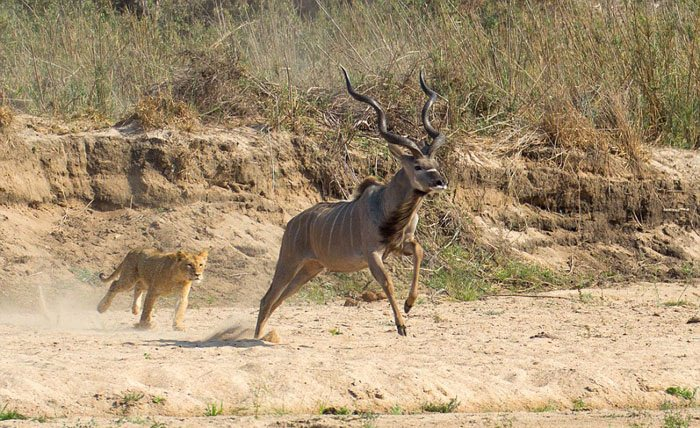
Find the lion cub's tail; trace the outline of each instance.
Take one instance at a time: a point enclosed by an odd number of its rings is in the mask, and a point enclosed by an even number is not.
[[[108,277],[103,273],[100,273],[99,276],[100,280],[104,283],[109,283],[113,280],[118,276],[120,275],[124,264],[126,260],[126,257],[119,265],[112,274]]]

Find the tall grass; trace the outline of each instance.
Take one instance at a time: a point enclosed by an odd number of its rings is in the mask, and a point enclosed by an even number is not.
[[[374,94],[393,113],[391,122],[403,132],[413,132],[422,96],[416,83],[418,68],[425,68],[432,86],[446,98],[436,106],[437,121],[452,133],[494,135],[515,143],[528,134],[555,146],[598,144],[633,157],[640,141],[683,147],[700,147],[700,81],[698,74],[700,4],[691,0],[648,2],[609,0],[600,2],[562,1],[359,1],[318,0],[315,14],[300,16],[291,2],[267,1],[253,8],[243,1],[164,1],[140,18],[114,11],[107,1],[73,2],[29,0],[0,3],[0,97],[15,108],[38,114],[74,115],[92,111],[114,119],[129,113],[144,94],[164,89],[192,104],[206,119],[257,115],[273,126],[308,131],[324,128],[326,133],[348,120],[347,108],[338,66],[344,64],[362,90]],[[411,120],[402,123],[394,108]]]

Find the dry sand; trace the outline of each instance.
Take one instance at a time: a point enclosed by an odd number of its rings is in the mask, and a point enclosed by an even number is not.
[[[340,300],[328,305],[284,304],[268,323],[280,334],[281,344],[273,345],[250,339],[256,308],[195,308],[186,315],[187,332],[171,331],[172,306],[160,305],[154,330],[145,332],[132,329],[135,318],[126,309],[127,297],[104,315],[96,314],[90,301],[57,305],[48,301],[49,316],[0,308],[0,402],[30,417],[45,417],[56,426],[152,424],[158,422],[173,426],[265,426],[269,424],[304,426],[592,426],[662,425],[664,418],[679,417],[700,425],[700,410],[695,402],[669,396],[665,391],[669,386],[700,387],[700,324],[686,322],[699,315],[700,285],[644,283],[615,288],[552,292],[545,297],[495,297],[468,303],[422,301],[407,318],[408,338],[396,335],[387,301],[345,308]],[[320,408],[344,408],[362,413],[418,412],[425,403],[445,403],[454,397],[460,402],[455,414],[317,416]],[[224,414],[216,418],[203,418],[208,403],[223,403]],[[14,422],[9,426],[30,426],[37,421]],[[680,299],[683,305],[670,305]]]

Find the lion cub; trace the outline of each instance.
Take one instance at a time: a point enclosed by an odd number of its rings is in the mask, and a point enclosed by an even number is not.
[[[132,313],[138,316],[142,294],[146,292],[145,302],[137,328],[147,329],[152,327],[152,314],[157,297],[163,295],[168,295],[179,292],[179,298],[176,308],[173,326],[174,330],[183,330],[183,320],[188,303],[188,298],[192,282],[199,282],[202,278],[208,255],[207,250],[197,254],[180,251],[173,253],[166,253],[153,249],[137,249],[129,252],[121,263],[109,277],[100,273],[100,279],[107,284],[114,279],[107,293],[98,305],[97,309],[101,314],[108,309],[117,293],[134,290]]]

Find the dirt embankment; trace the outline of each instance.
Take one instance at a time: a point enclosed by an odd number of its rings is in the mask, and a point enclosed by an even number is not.
[[[206,293],[198,295],[205,301],[254,302],[269,282],[284,224],[293,215],[318,200],[320,191],[341,186],[347,195],[368,161],[361,150],[349,148],[359,175],[348,178],[347,162],[340,170],[338,160],[324,162],[324,150],[315,141],[246,128],[226,129],[209,128],[192,133],[173,130],[143,131],[134,126],[81,131],[47,120],[20,115],[2,137],[0,164],[0,233],[5,244],[0,251],[0,262],[7,279],[0,293],[21,295],[35,283],[93,281],[97,272],[111,269],[129,247],[154,246],[166,249],[208,247],[212,252]],[[425,206],[426,223],[446,237],[454,236],[456,223],[463,226],[458,239],[477,242],[498,249],[508,248],[521,257],[568,272],[590,272],[651,278],[681,278],[696,274],[700,251],[700,209],[700,156],[697,152],[653,149],[650,162],[633,173],[617,158],[611,157],[604,172],[557,167],[556,162],[498,154],[488,146],[454,141],[446,151],[445,165],[452,189]],[[384,168],[391,170],[396,167],[384,159]]]
[[[459,401],[457,411],[542,411],[547,413],[435,416],[380,416],[377,426],[444,423],[448,425],[520,423],[524,426],[579,422],[579,426],[609,422],[660,423],[669,413],[610,409],[656,409],[668,402],[697,422],[697,411],[664,391],[672,385],[697,387],[695,324],[686,323],[697,315],[698,284],[643,284],[603,290],[560,291],[538,299],[502,297],[467,303],[422,300],[408,317],[409,338],[398,338],[385,302],[343,308],[342,301],[326,306],[282,305],[270,322],[282,335],[282,345],[272,346],[249,339],[258,301],[270,281],[285,220],[319,199],[319,193],[351,181],[337,163],[323,162],[323,149],[311,141],[249,129],[207,129],[195,134],[176,131],[143,132],[129,127],[74,132],[49,121],[23,116],[2,137],[0,163],[0,269],[0,331],[5,339],[0,357],[0,401],[26,414],[76,418],[96,416],[107,424],[136,415],[175,425],[196,426],[204,423],[247,424],[251,420],[232,415],[264,414],[263,423],[315,424],[317,419],[268,416],[277,413],[317,413],[320,406],[342,406],[362,412],[419,411],[426,404]],[[433,233],[452,241],[474,242],[565,271],[662,278],[696,276],[699,251],[700,155],[696,152],[654,149],[643,173],[576,171],[522,156],[505,156],[454,141],[445,163],[452,189],[425,204],[422,237],[428,244]],[[95,275],[116,266],[128,247],[210,248],[210,260],[202,287],[193,289],[191,309],[186,316],[187,333],[170,331],[171,302],[160,302],[154,332],[136,332],[124,297],[107,314],[98,315],[94,308],[104,290]],[[199,419],[207,404],[224,402],[227,419]],[[363,426],[368,420],[322,420],[328,424]],[[48,308],[38,317],[38,291],[42,289]],[[601,409],[603,416],[579,412],[572,417],[567,410]],[[356,149],[352,158],[369,164]]]

